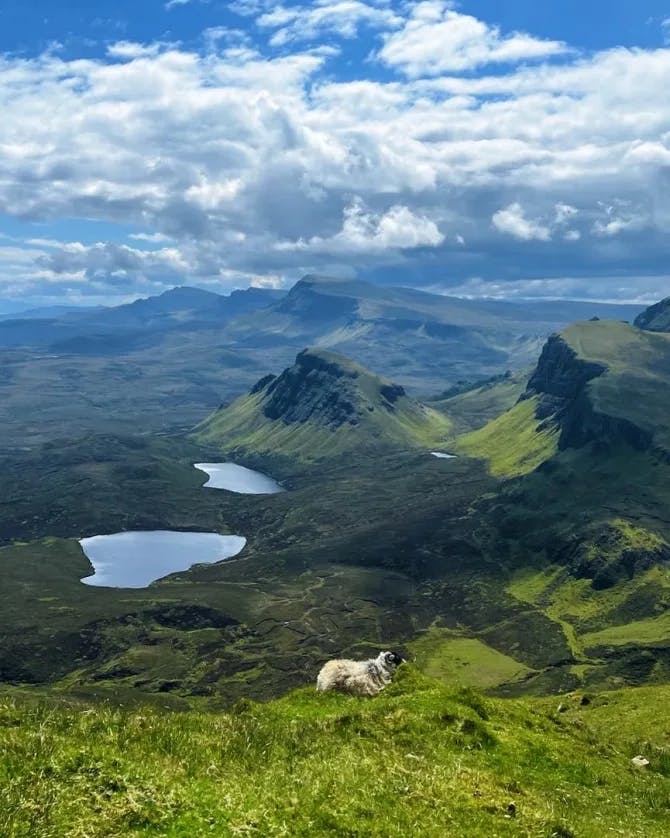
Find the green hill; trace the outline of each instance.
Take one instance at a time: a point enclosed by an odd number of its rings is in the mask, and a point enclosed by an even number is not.
[[[526,390],[530,370],[525,370],[514,373],[509,372],[481,382],[475,382],[453,387],[450,391],[430,400],[430,406],[442,412],[449,417],[453,425],[453,432],[460,435],[472,430],[477,430],[512,407]]]
[[[0,699],[0,833],[7,838],[45,838],[52,836],[229,836],[469,836],[544,836],[548,838],[599,838],[611,834],[653,838],[667,835],[670,773],[666,711],[670,690],[666,687],[546,699],[487,699],[469,690],[452,690],[419,675],[411,665],[402,667],[386,692],[370,700],[318,693],[310,686],[264,705],[242,700],[228,713],[183,712],[177,714],[144,707],[126,711],[102,706],[39,704],[22,696]],[[637,769],[630,760],[641,754],[650,764]]]
[[[325,350],[308,349],[299,354],[294,365],[277,377],[269,376],[261,380],[249,393],[211,416],[196,428],[196,437],[201,443],[215,444],[226,450],[254,454],[268,454],[310,461],[336,457],[352,451],[439,445],[449,435],[450,422],[444,415],[409,398],[403,388],[375,375],[349,359]]]
[[[520,402],[482,428],[459,437],[454,449],[485,460],[492,475],[509,478],[495,499],[479,506],[484,529],[489,535],[488,547],[513,574],[505,589],[520,601],[536,607],[563,627],[575,660],[564,672],[562,684],[667,680],[670,674],[670,624],[667,619],[670,585],[670,522],[666,513],[670,500],[670,334],[648,331],[617,322],[578,323],[549,339]],[[525,687],[547,689],[547,674],[529,679]]]
[[[590,443],[609,444],[623,441],[639,451],[656,447],[670,451],[670,335],[642,330],[620,322],[596,321],[576,324],[547,340],[535,371],[518,403],[480,429],[460,437],[456,448],[471,456],[479,456],[488,460],[492,473],[501,476],[512,476],[530,472],[554,455],[558,449],[579,448]]]

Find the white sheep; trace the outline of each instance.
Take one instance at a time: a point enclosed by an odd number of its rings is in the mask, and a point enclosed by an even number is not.
[[[334,690],[360,696],[373,696],[380,692],[391,680],[395,670],[404,660],[400,655],[389,651],[382,651],[377,657],[362,661],[357,661],[345,659],[336,659],[328,661],[322,668],[318,674],[316,687],[318,691]]]

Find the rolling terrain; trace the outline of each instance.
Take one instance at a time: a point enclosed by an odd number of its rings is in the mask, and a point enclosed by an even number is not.
[[[269,375],[256,384],[250,393],[206,419],[196,430],[196,436],[200,441],[221,446],[243,456],[263,454],[310,461],[336,458],[358,449],[370,454],[374,449],[383,449],[440,446],[450,435],[451,423],[445,415],[408,397],[403,387],[376,376],[358,364],[332,351],[309,349],[298,354],[294,365],[277,376]]]
[[[307,276],[287,292],[251,288],[224,296],[193,288],[175,288],[163,294],[116,308],[88,309],[0,322],[0,421],[4,430],[0,448],[19,449],[89,433],[130,434],[140,427],[147,433],[173,433],[192,427],[222,403],[228,403],[269,371],[284,369],[306,345],[339,352],[389,378],[414,395],[439,392],[461,380],[475,381],[533,364],[546,337],[576,319],[598,316],[633,319],[640,307],[572,302],[509,303],[451,298],[410,289],[381,287],[364,282]]]
[[[191,434],[178,437],[91,436],[6,456],[1,465],[11,491],[0,506],[2,593],[0,661],[5,682],[51,684],[59,693],[130,700],[158,694],[174,706],[187,706],[193,697],[225,704],[244,694],[265,699],[306,682],[322,659],[334,653],[365,654],[382,645],[402,644],[436,677],[510,694],[669,682],[670,649],[667,629],[670,484],[667,449],[668,335],[610,321],[581,322],[550,338],[530,376],[507,376],[450,394],[425,408],[404,393],[402,388],[327,350],[305,350],[282,375],[260,379],[251,393],[215,413]],[[91,571],[76,539],[102,532],[151,528],[207,530],[244,535],[249,542],[238,560],[194,568],[138,590],[84,588],[78,580]],[[201,489],[206,478],[191,463],[231,458],[280,478],[288,490],[278,495],[252,497]],[[439,444],[459,457],[440,461],[429,454]],[[497,407],[508,408],[483,425]]]

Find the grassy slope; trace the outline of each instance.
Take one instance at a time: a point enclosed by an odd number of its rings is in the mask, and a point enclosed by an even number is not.
[[[483,699],[475,693],[444,688],[405,666],[385,693],[372,700],[317,694],[310,686],[264,706],[242,701],[230,714],[162,714],[145,707],[126,712],[97,706],[52,707],[9,699],[0,701],[0,832],[8,838],[36,838],[159,835],[186,838],[196,835],[333,836],[549,836],[597,838],[610,833],[649,838],[666,835],[670,795],[670,764],[665,711],[670,694],[668,688],[605,694],[583,707],[578,700],[565,699],[566,712],[556,713],[557,701]],[[633,769],[630,758],[642,751],[652,763],[645,771]],[[623,712],[627,725],[618,724]]]
[[[338,457],[358,449],[401,447],[408,448],[419,446],[428,447],[438,445],[450,435],[451,421],[438,411],[420,404],[405,396],[400,397],[391,408],[379,395],[380,388],[389,382],[373,374],[341,356],[332,355],[337,363],[355,371],[354,388],[356,405],[361,411],[359,423],[353,428],[347,423],[334,430],[319,425],[318,421],[290,422],[269,419],[263,412],[265,389],[255,394],[242,396],[225,409],[215,413],[196,428],[196,437],[200,442],[219,445],[227,450],[241,450],[258,454],[267,453],[306,462]],[[321,349],[319,354],[331,357]]]
[[[467,455],[488,460],[490,471],[494,476],[511,477],[529,473],[555,453],[558,446],[558,430],[549,428],[538,430],[539,423],[535,416],[537,398],[532,398],[519,403],[481,428],[458,438],[454,449]]]
[[[526,388],[530,371],[524,370],[498,381],[486,383],[450,397],[431,402],[431,406],[446,414],[452,422],[454,432],[460,434],[479,429],[488,422],[514,406]]]
[[[670,389],[670,335],[646,332],[618,322],[601,321],[573,324],[561,334],[580,359],[605,364],[607,373],[589,382],[588,391],[595,410],[617,418],[624,418],[641,428],[653,432],[655,442],[666,448],[670,447],[670,413],[667,408]],[[463,453],[488,460],[491,473],[496,476],[511,477],[529,473],[557,452],[558,432],[546,427],[539,430],[534,414],[538,399],[528,399],[492,419],[482,427],[461,436],[455,447]],[[454,427],[461,428],[469,420],[468,397],[476,407],[486,409],[486,388],[439,403],[439,407],[449,413],[450,406],[454,414]],[[494,405],[502,405],[521,389],[518,376],[512,380],[490,387]]]

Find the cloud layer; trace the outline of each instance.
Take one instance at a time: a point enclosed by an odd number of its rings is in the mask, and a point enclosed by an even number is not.
[[[346,0],[332,4],[321,1],[300,7],[237,5],[251,26],[242,37],[204,35],[202,50],[162,42],[110,44],[105,58],[64,60],[57,50],[32,57],[0,56],[0,213],[24,223],[44,222],[45,228],[61,219],[94,221],[123,232],[100,241],[26,242],[41,236],[0,238],[0,293],[44,297],[88,295],[100,298],[155,291],[180,281],[223,287],[295,279],[305,270],[363,273],[392,265],[395,280],[450,287],[582,276],[602,299],[604,278],[613,277],[611,298],[654,299],[667,286],[670,221],[670,50],[613,49],[591,55],[572,53],[564,43],[501,30],[436,0],[406,5],[402,15],[389,3]],[[374,33],[368,61],[359,65],[356,79],[338,77],[349,41],[364,28]]]

